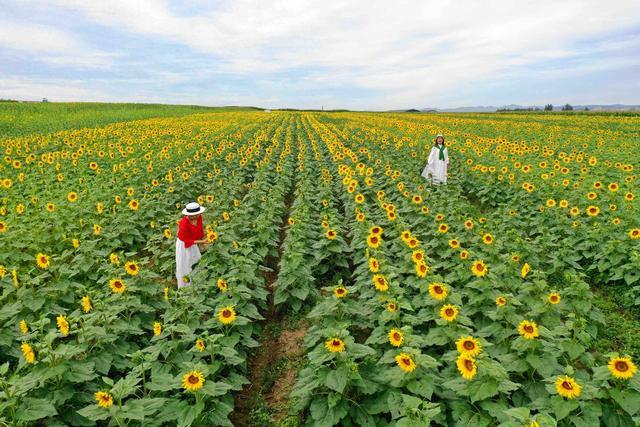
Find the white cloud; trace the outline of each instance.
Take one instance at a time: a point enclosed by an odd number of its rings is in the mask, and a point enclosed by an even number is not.
[[[0,46],[22,53],[30,54],[34,59],[58,66],[73,66],[85,68],[109,67],[116,55],[111,54],[86,46],[71,35],[54,27],[12,21],[0,18]]]
[[[12,78],[0,78],[0,93],[2,98],[23,100],[28,101],[37,101],[44,97],[56,102],[87,101],[109,101],[108,96],[87,87],[84,82],[76,80],[62,79],[50,79]]]
[[[214,57],[216,72],[259,77],[269,73],[299,71],[306,78],[297,82],[335,87],[353,87],[379,95],[375,105],[346,100],[345,106],[391,108],[412,105],[434,105],[463,83],[487,81],[513,69],[555,59],[569,58],[579,54],[573,45],[577,42],[595,39],[617,31],[636,28],[640,25],[640,2],[636,0],[576,0],[523,2],[510,0],[488,1],[466,0],[400,1],[366,0],[350,1],[276,0],[233,0],[217,3],[214,8],[202,1],[130,0],[31,0],[34,7],[45,6],[79,12],[95,24],[157,39],[157,43],[170,42],[184,45],[204,57]],[[180,75],[190,75],[194,70],[185,69],[180,72],[173,70],[165,77],[171,81],[182,81]],[[627,41],[598,46],[602,53],[624,48]],[[54,38],[49,43],[62,46],[64,41]],[[31,42],[32,49],[43,49],[35,42]]]

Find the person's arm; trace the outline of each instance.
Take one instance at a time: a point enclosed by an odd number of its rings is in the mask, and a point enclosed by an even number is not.
[[[206,244],[207,242],[206,238],[204,238],[205,236],[202,217],[201,215],[198,219],[197,224],[198,229],[197,234],[195,237],[197,239],[195,243],[202,244]]]
[[[448,166],[450,162],[449,159],[448,152],[448,148],[445,148],[444,153],[446,163]]]
[[[180,240],[184,242],[186,248],[188,248],[192,246],[192,245],[197,242],[192,237],[190,234],[189,228],[187,222],[183,220],[181,220],[179,224],[178,237]]]

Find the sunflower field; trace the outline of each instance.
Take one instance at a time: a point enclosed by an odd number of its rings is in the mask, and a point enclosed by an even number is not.
[[[0,135],[3,156],[0,174],[0,426],[208,426],[212,425],[301,426],[634,426],[640,424],[640,220],[637,171],[640,166],[640,116],[603,114],[433,114],[337,113],[231,110],[152,113],[123,122],[121,109],[113,122],[97,112],[81,114],[76,106],[63,121],[29,111],[29,124],[25,131]],[[176,289],[175,242],[182,207],[195,199],[208,210],[203,214],[207,244],[186,288]],[[444,133],[451,160],[449,186],[433,186],[420,176],[436,133]],[[281,337],[296,333],[295,354],[286,352]]]

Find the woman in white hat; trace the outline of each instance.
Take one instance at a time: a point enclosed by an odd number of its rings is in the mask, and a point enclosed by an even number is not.
[[[202,219],[201,215],[206,209],[195,202],[190,202],[182,211],[183,217],[179,223],[178,236],[176,242],[176,276],[179,289],[190,284],[190,279],[189,275],[192,270],[192,266],[201,258],[201,254],[198,245],[207,243],[207,239],[203,239],[204,233]]]
[[[445,145],[444,135],[438,134],[435,139],[434,145],[431,150],[427,163],[421,175],[428,180],[430,174],[432,181],[435,184],[447,184],[447,172],[449,161],[448,151]]]

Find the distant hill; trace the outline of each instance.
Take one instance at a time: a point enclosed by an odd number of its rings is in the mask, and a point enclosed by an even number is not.
[[[421,112],[433,112],[434,110],[440,112],[494,112],[500,109],[514,110],[519,109],[535,108],[544,109],[544,105],[524,105],[510,104],[498,107],[494,106],[475,106],[451,108],[437,108],[429,107],[420,109]],[[640,105],[611,104],[605,105],[601,104],[573,105],[574,111],[578,111],[585,110],[587,108],[592,111],[640,111]],[[560,111],[564,104],[562,105],[554,105],[554,111]]]

